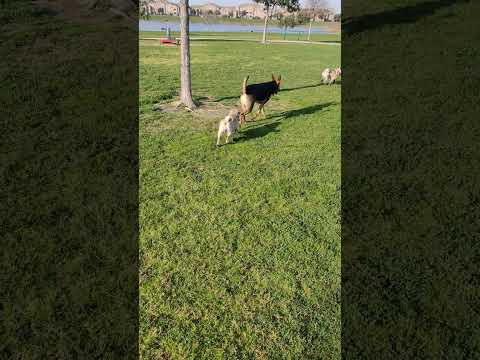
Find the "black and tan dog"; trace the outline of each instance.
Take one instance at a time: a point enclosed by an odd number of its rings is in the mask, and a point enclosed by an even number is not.
[[[272,73],[272,81],[263,83],[247,85],[247,83],[249,76],[246,77],[243,82],[242,94],[240,98],[240,107],[241,113],[240,124],[242,125],[246,122],[245,116],[251,112],[253,108],[255,103],[259,103],[258,111],[255,117],[262,113],[265,118],[264,106],[269,100],[271,96],[277,93],[280,90],[281,76],[280,74],[277,79]]]

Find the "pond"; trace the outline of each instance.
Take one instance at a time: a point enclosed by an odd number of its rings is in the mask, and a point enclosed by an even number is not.
[[[195,23],[190,23],[190,31],[193,32],[263,32],[263,25],[252,25],[230,24],[217,24]],[[172,32],[180,31],[180,24],[176,22],[168,22],[152,20],[149,21],[141,20],[139,22],[139,31],[165,31],[166,26],[169,25]],[[283,33],[284,29],[274,26],[268,26],[268,32],[275,33]],[[308,27],[296,27],[293,29],[288,29],[288,32],[308,32]],[[334,34],[323,29],[316,29],[312,27],[311,33],[322,34]]]

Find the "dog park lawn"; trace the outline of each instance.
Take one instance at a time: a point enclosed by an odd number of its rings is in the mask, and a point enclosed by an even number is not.
[[[256,41],[262,41],[262,32],[191,32],[190,34],[192,41],[196,41],[197,38],[206,39],[212,38],[213,39],[247,40]],[[279,33],[267,33],[267,40],[271,40],[308,41],[308,33],[296,33],[289,30],[286,35]],[[312,33],[310,39],[311,41],[322,42],[335,42],[340,43],[341,39],[341,33],[336,33],[328,34]],[[164,38],[166,35],[165,31],[143,31],[139,33],[139,39],[152,38]],[[180,39],[180,33],[171,31],[171,36]]]
[[[247,42],[197,41],[191,43],[192,88],[195,99],[203,104],[197,112],[169,111],[167,104],[178,98],[180,47],[161,46],[155,41],[140,41],[140,276],[140,354],[145,359],[340,359],[340,143],[341,83],[330,86],[320,85],[321,72],[326,67],[340,67],[340,46],[326,45],[285,44],[265,45]],[[219,122],[238,101],[243,77],[250,75],[249,83],[269,81],[272,73],[283,76],[282,90],[265,107],[267,118],[247,123],[235,137],[235,143],[217,148],[215,142]],[[163,106],[164,111],[154,110],[158,105]]]

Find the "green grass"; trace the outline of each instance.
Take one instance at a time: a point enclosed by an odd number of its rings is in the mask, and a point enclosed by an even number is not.
[[[480,346],[478,312],[471,301],[479,297],[478,266],[474,265],[479,257],[478,238],[478,195],[478,180],[471,170],[479,168],[478,145],[478,106],[480,75],[473,70],[480,63],[480,53],[477,44],[480,39],[480,28],[470,26],[478,21],[480,2],[406,0],[389,2],[348,2],[351,8],[343,12],[354,16],[377,15],[358,23],[367,28],[342,38],[342,48],[346,73],[342,120],[342,208],[342,272],[345,276],[342,282],[343,349],[353,358],[386,359],[480,359]]]
[[[140,354],[145,359],[340,359],[340,137],[341,85],[325,86],[319,84],[321,69],[340,65],[340,47],[292,44],[266,45],[248,43],[201,41],[191,43],[192,82],[194,98],[209,97],[229,107],[237,103],[243,77],[249,73],[251,83],[269,80],[271,73],[282,74],[284,89],[266,105],[267,118],[248,123],[236,137],[236,143],[216,148],[215,140],[219,118],[199,118],[187,112],[167,113],[152,111],[153,103],[173,101],[179,89],[179,47],[163,47],[149,41],[140,41]]]
[[[137,252],[137,169],[135,165],[138,133],[136,103],[138,96],[129,84],[137,85],[137,60],[131,51],[137,45],[136,33],[115,22],[109,21],[87,23],[55,16],[55,11],[30,1],[6,1],[0,6],[1,42],[0,65],[0,121],[2,125],[0,186],[8,196],[2,196],[1,222],[3,250],[0,275],[2,287],[0,358],[5,359],[59,359],[134,358],[137,353],[137,323],[138,275],[136,266]],[[89,14],[93,20],[104,13],[93,11]]]
[[[207,38],[213,37],[218,38],[254,40],[262,41],[262,33],[246,32],[191,32],[190,34],[192,38],[198,37]],[[289,40],[308,40],[308,34],[304,33],[296,33],[288,32],[284,38],[284,34],[274,33],[267,33],[267,40]],[[341,34],[322,34],[312,33],[310,40],[313,41],[336,42],[340,42],[341,38]],[[140,38],[151,37],[165,37],[165,31],[139,32]],[[171,32],[171,35],[177,38],[180,38],[180,32]]]

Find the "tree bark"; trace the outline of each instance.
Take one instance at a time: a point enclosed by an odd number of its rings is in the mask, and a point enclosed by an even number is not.
[[[268,12],[269,8],[270,7],[266,6],[266,10],[264,26],[262,42],[262,44],[266,44],[266,36],[267,28],[268,16]]]
[[[192,99],[191,86],[190,56],[189,39],[189,27],[188,0],[180,0],[180,17],[181,39],[181,89],[180,100],[186,107],[191,109],[196,108],[196,106]]]

